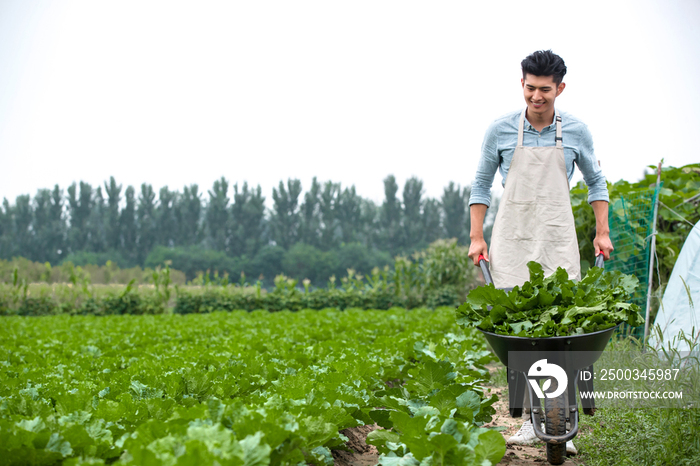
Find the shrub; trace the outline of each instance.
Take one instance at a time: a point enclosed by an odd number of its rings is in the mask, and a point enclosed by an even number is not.
[[[226,272],[232,275],[236,272],[236,264],[234,260],[222,252],[204,248],[199,246],[175,247],[171,248],[163,246],[158,246],[150,252],[145,261],[145,267],[154,268],[158,266],[162,266],[169,261],[172,268],[184,272],[185,276],[187,280],[192,280],[196,277],[198,272],[203,272],[209,270],[213,272],[217,271],[222,274]]]

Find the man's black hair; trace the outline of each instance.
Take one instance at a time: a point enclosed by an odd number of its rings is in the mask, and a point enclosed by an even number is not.
[[[562,58],[554,53],[550,50],[544,51],[537,51],[526,57],[521,63],[524,80],[527,73],[536,76],[552,76],[554,81],[558,85],[562,82],[567,70],[566,66]]]

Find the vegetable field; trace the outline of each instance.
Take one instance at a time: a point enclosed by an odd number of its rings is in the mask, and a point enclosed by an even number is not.
[[[0,463],[17,465],[84,464],[195,465],[332,464],[349,439],[341,432],[365,425],[384,427],[370,432],[367,442],[378,447],[380,465],[496,464],[506,452],[500,432],[480,427],[491,419],[495,397],[482,393],[489,376],[483,365],[493,360],[481,336],[455,326],[454,308],[404,310],[395,308],[385,311],[334,310],[287,312],[219,312],[203,315],[87,316],[3,317],[0,342]]]

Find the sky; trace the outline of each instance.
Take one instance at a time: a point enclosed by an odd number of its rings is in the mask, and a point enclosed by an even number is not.
[[[647,165],[700,163],[700,4],[697,0],[637,1],[499,2],[382,0],[196,1],[0,0],[0,197],[13,203],[16,196],[59,185],[64,190],[75,181],[101,185],[113,175],[122,186],[147,184],[178,190],[195,182],[204,193],[223,175],[231,184],[260,185],[270,209],[273,187],[290,178],[299,179],[305,192],[314,178],[355,186],[359,195],[380,203],[384,196],[383,179],[394,174],[401,188],[413,175],[423,181],[425,196],[439,198],[450,181],[465,187],[473,181],[485,130],[496,117],[523,108],[520,61],[535,50],[550,49],[563,57],[567,65],[566,88],[555,105],[583,120],[592,132],[596,154],[608,180],[639,181]]]

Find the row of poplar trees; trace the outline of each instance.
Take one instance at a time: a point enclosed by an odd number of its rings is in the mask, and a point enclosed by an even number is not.
[[[469,221],[468,208],[469,188],[449,183],[439,200],[425,197],[422,181],[414,177],[406,181],[401,192],[394,176],[384,179],[384,201],[379,205],[358,195],[354,186],[346,187],[330,181],[322,183],[315,178],[304,193],[300,180],[290,179],[273,189],[271,205],[268,209],[260,187],[250,188],[247,183],[231,185],[223,176],[205,194],[196,185],[185,186],[180,193],[163,186],[157,193],[150,184],[142,184],[139,190],[129,185],[125,189],[112,178],[102,186],[93,186],[85,182],[73,183],[65,191],[57,185],[52,189],[40,189],[33,198],[28,195],[18,196],[13,204],[4,199],[0,212],[0,258],[24,257],[32,260],[57,264],[81,252],[112,253],[122,259],[121,266],[143,265],[148,255],[156,246],[177,247],[194,245],[223,252],[229,257],[254,256],[266,245],[275,244],[287,249],[300,242],[328,252],[344,243],[360,243],[371,249],[387,252],[392,256],[411,253],[440,238],[457,238],[462,245],[468,243]]]

